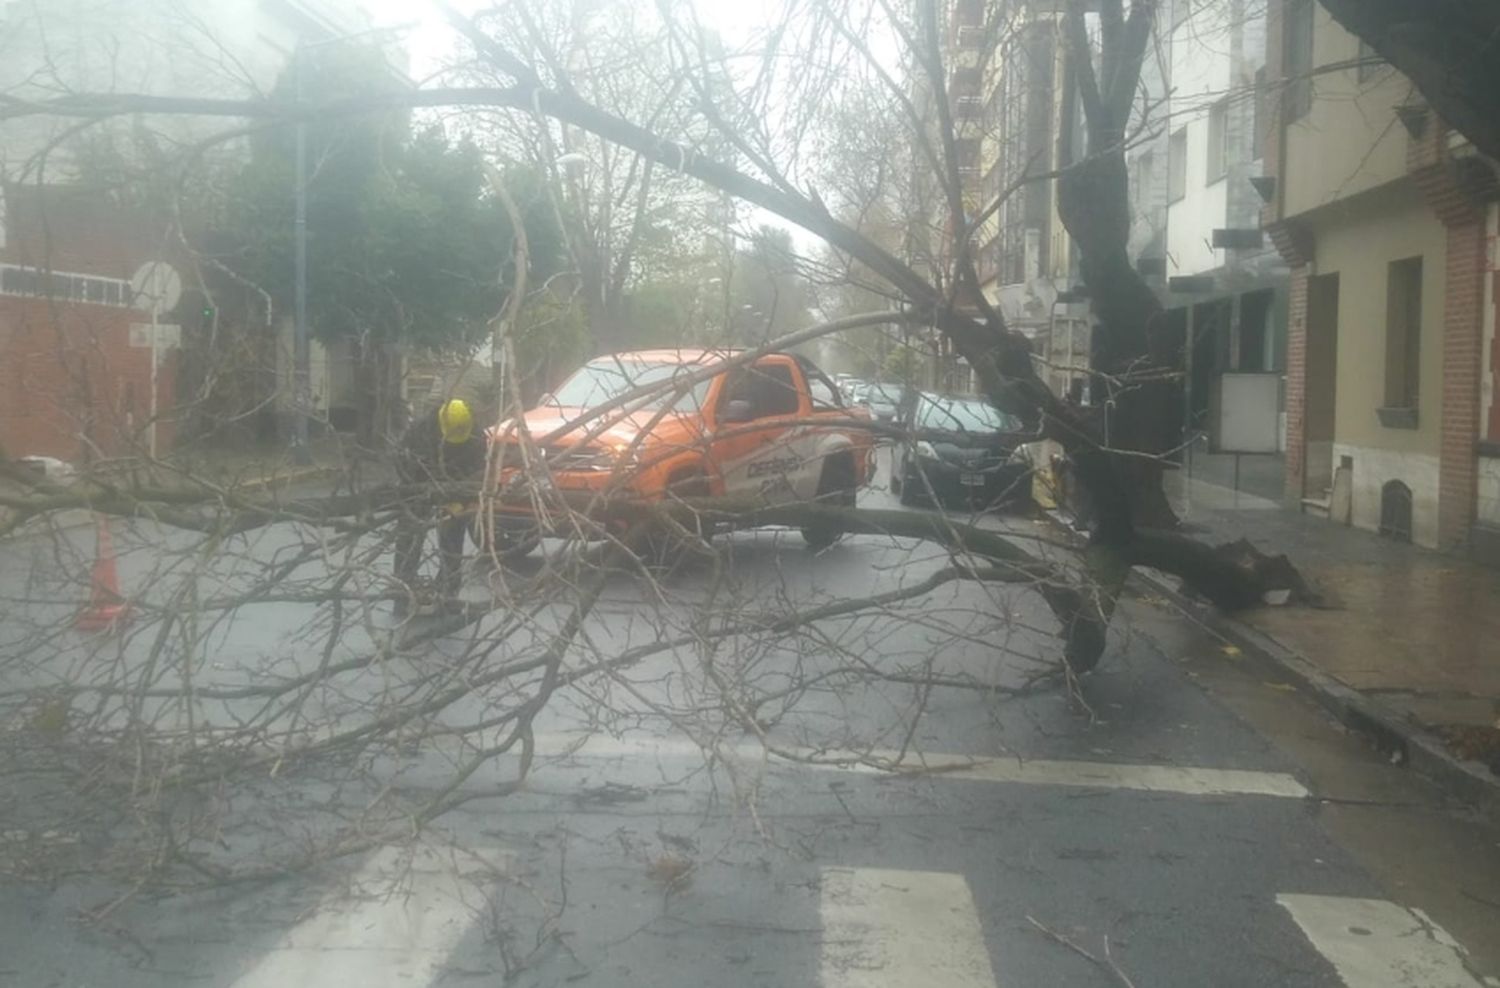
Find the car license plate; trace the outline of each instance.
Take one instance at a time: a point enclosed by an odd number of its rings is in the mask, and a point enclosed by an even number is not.
[[[982,486],[985,481],[983,473],[966,472],[960,473],[960,483],[967,486]]]

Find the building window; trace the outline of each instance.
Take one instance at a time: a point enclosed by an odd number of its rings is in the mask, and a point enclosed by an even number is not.
[[[1146,151],[1137,158],[1135,168],[1133,197],[1137,213],[1144,214],[1149,211],[1151,204],[1152,187],[1155,167],[1154,152]]]
[[[1266,102],[1266,71],[1264,66],[1257,69],[1254,77],[1252,134],[1251,135],[1251,160],[1261,160],[1264,156],[1264,145],[1269,119]]]
[[[1221,100],[1210,108],[1208,119],[1208,136],[1206,184],[1212,184],[1224,178],[1227,170],[1227,152],[1226,154],[1228,115],[1228,100]]]
[[[1419,256],[1391,262],[1388,267],[1386,329],[1385,407],[1417,410],[1419,396],[1423,259]]]
[[[1298,120],[1310,112],[1312,99],[1313,39],[1315,0],[1287,0],[1283,38],[1285,90],[1285,114],[1287,122]]]
[[[1358,60],[1356,72],[1357,80],[1362,83],[1372,80],[1382,75],[1387,64],[1375,50],[1362,37],[1359,41]]]
[[[1186,127],[1181,127],[1172,133],[1169,139],[1168,156],[1168,202],[1175,202],[1185,197],[1186,191],[1186,172],[1187,132]]]

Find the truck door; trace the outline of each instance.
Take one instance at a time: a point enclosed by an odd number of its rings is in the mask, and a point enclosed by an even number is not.
[[[715,412],[716,430],[712,457],[721,475],[726,495],[758,494],[775,501],[790,501],[812,497],[818,479],[808,480],[812,439],[809,428],[799,422],[807,415],[799,377],[790,358],[773,355],[737,372],[732,372],[718,396]],[[736,422],[730,408],[733,401],[741,416]]]

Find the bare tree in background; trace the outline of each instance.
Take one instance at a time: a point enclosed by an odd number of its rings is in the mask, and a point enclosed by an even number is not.
[[[571,260],[577,296],[587,314],[595,352],[611,352],[640,342],[642,328],[632,316],[632,294],[643,285],[718,278],[719,293],[696,289],[682,294],[701,320],[723,325],[724,308],[715,296],[727,297],[732,269],[732,212],[718,193],[647,156],[604,140],[585,129],[557,121],[528,108],[463,111],[452,120],[505,159],[525,162],[544,175]],[[642,120],[673,141],[694,143],[694,94],[686,87],[671,33],[656,9],[632,3],[578,0],[557,4],[529,1],[475,16],[476,21],[547,79],[550,85],[575,94],[617,116]],[[504,73],[487,61],[469,59],[456,64],[448,74],[478,85],[504,83]]]

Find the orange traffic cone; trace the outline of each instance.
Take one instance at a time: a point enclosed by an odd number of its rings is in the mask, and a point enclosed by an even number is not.
[[[91,598],[89,604],[75,619],[75,628],[84,631],[96,631],[113,629],[130,622],[129,604],[121,597],[115,556],[107,518],[102,514],[97,516],[96,556],[91,575]]]

